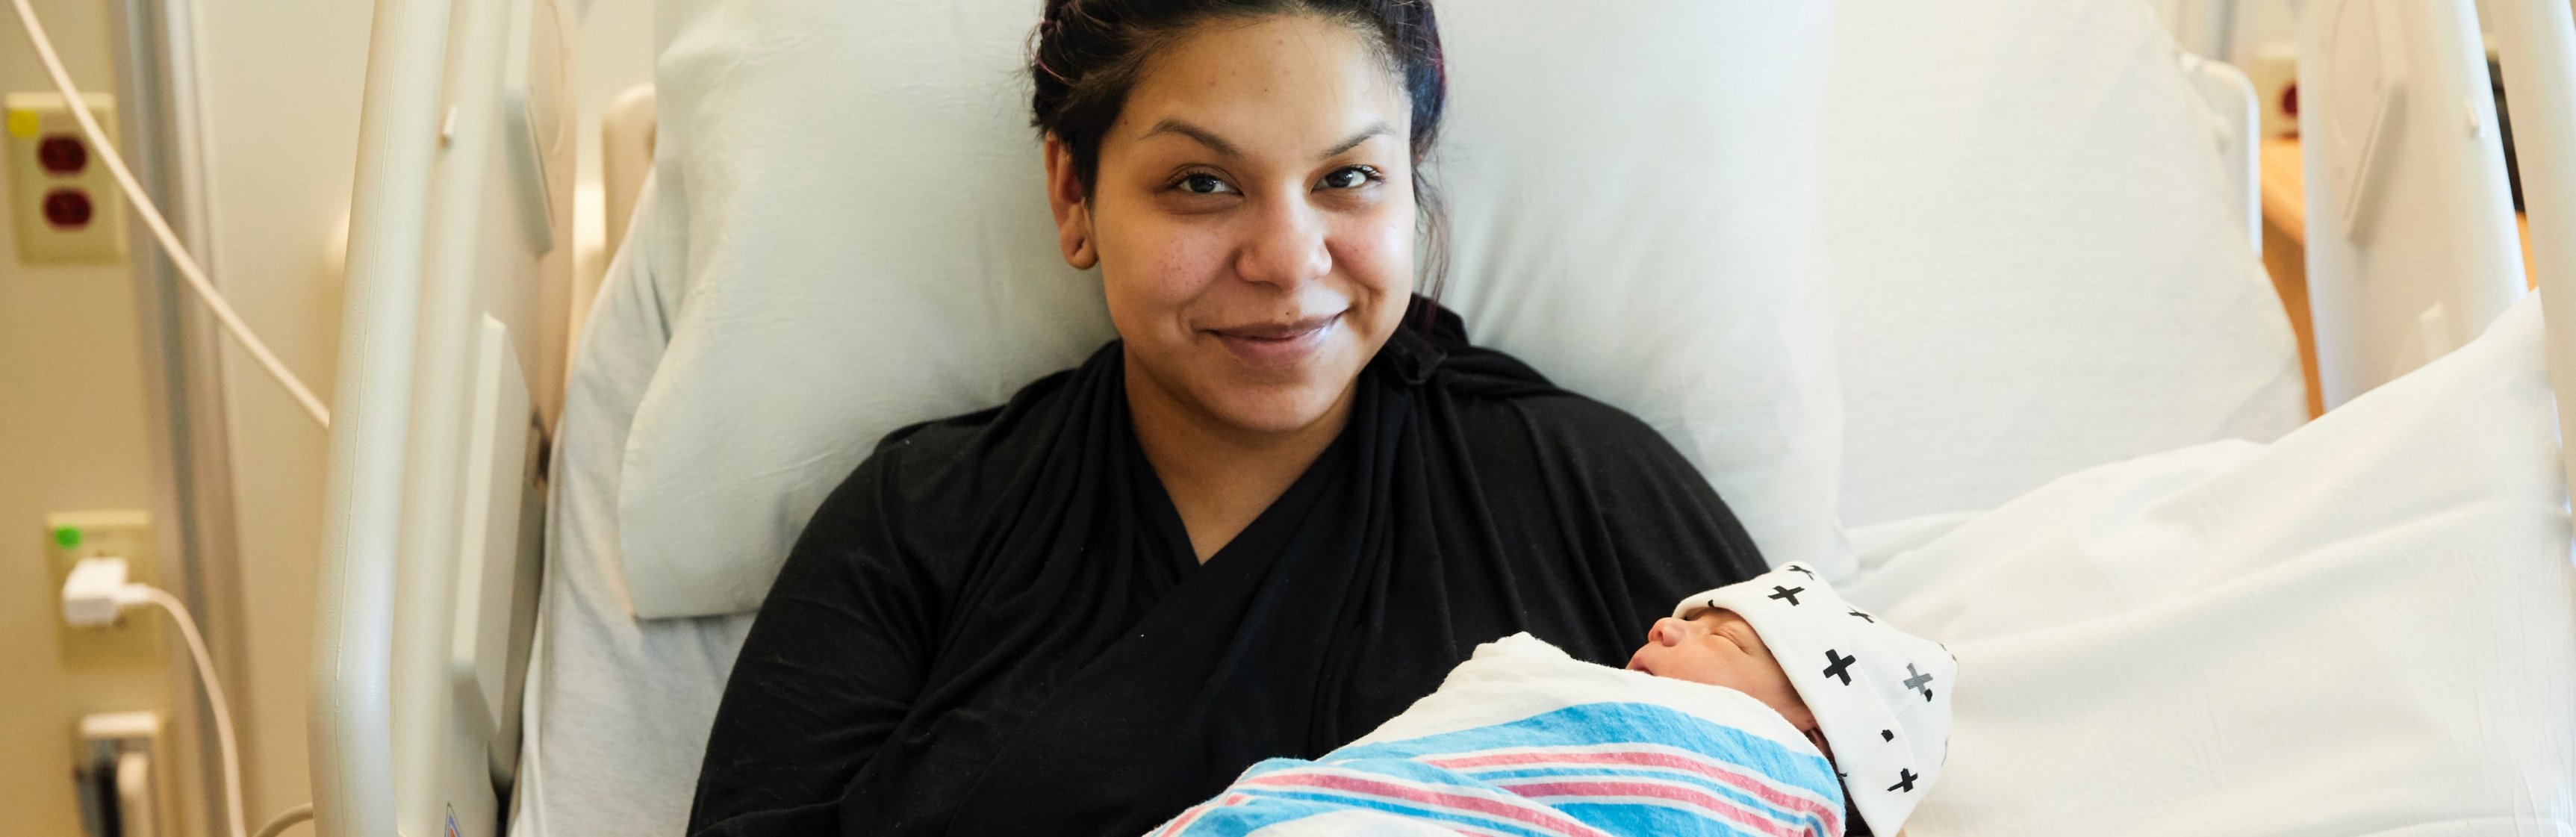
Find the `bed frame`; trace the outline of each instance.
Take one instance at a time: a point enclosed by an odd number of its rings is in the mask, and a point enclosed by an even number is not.
[[[571,280],[574,20],[555,0],[382,0],[373,21],[350,241],[342,347],[331,446],[309,726],[318,833],[468,837],[498,833],[517,764],[519,697],[534,628],[546,490],[540,467],[562,388],[565,306]]]
[[[2576,311],[2576,11],[2560,0],[2491,0],[2504,82],[2514,92],[2511,106],[2521,183],[2529,223],[2531,272],[2546,315]],[[2548,316],[2547,339],[2550,376],[2562,430],[2576,426],[2576,316]],[[2561,466],[2576,487],[2576,446],[2561,445]]]
[[[346,305],[331,447],[310,715],[311,768],[318,834],[481,837],[502,832],[517,761],[519,694],[533,630],[545,492],[542,454],[561,388],[570,245],[570,52],[576,29],[556,0],[376,0],[347,273]],[[2576,311],[2576,79],[2576,24],[2566,0],[2489,0],[2511,101],[2538,289],[2548,312]],[[2549,320],[2550,375],[2556,391],[2576,395],[2576,317]],[[2410,0],[2316,0],[2309,13],[2353,4],[2414,5]],[[2576,426],[2575,399],[2560,398],[2561,426]],[[2471,28],[2470,0],[2449,0]],[[2491,283],[2481,268],[2455,281]],[[2576,458],[2562,453],[2562,466],[2576,476]]]
[[[2487,58],[2474,10],[2468,3],[2391,2],[2387,0],[2329,0],[2308,5],[2299,28],[2298,88],[2308,307],[2317,356],[2318,403],[2329,410],[2466,344],[2525,295],[2523,263]]]

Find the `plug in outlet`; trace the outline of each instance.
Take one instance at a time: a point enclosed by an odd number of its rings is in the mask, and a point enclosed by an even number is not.
[[[44,518],[51,583],[46,591],[48,611],[59,613],[61,588],[81,559],[112,556],[126,558],[131,582],[154,584],[155,548],[148,514],[138,511],[51,513]],[[107,627],[83,628],[58,623],[57,635],[61,664],[67,669],[96,669],[155,665],[161,660],[164,620],[149,618],[137,619],[131,614]]]
[[[18,259],[25,264],[107,263],[123,260],[127,254],[125,213],[116,184],[59,93],[8,94],[0,106],[5,112],[10,202]],[[103,94],[84,94],[92,112],[111,142],[115,142],[113,97]]]

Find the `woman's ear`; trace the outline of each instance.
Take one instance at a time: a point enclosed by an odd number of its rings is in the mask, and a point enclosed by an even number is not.
[[[1057,134],[1049,133],[1043,139],[1048,199],[1059,233],[1060,246],[1068,264],[1079,270],[1086,270],[1098,264],[1098,254],[1093,241],[1088,202],[1075,168],[1070,149]]]

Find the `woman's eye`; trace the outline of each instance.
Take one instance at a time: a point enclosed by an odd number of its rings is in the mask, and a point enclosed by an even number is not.
[[[1330,172],[1322,179],[1322,185],[1327,188],[1338,189],[1357,188],[1375,180],[1373,171],[1363,166],[1350,166]]]
[[[1210,174],[1191,174],[1183,177],[1176,185],[1184,192],[1203,195],[1218,194],[1234,191],[1222,180]]]

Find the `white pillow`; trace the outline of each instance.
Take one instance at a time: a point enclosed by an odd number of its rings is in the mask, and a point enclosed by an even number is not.
[[[1841,512],[1855,526],[1935,512],[1983,511],[2077,469],[2225,437],[2269,441],[2305,421],[2305,387],[2289,322],[2228,201],[2210,111],[2177,68],[2176,47],[2147,5],[2134,0],[1842,0],[1835,24],[1832,72],[1822,123],[1821,235],[1831,255],[1846,436]]]
[[[2576,575],[2539,306],[2527,301],[2476,343],[2268,445],[2225,441],[2094,469],[2053,483],[1890,561],[1850,593],[1893,625],[1946,642],[1961,661],[1948,768],[1906,828],[1913,837],[1980,835],[2569,834],[2576,828]]]
[[[621,544],[639,617],[683,616],[755,609],[809,514],[888,430],[996,404],[1036,376],[1071,365],[1110,336],[1096,279],[1063,266],[1044,205],[1021,68],[1037,0],[889,3],[830,0],[662,0],[660,175],[664,210],[683,216],[687,293],[666,355],[634,419],[619,498]],[[1816,71],[1826,6],[1738,0],[1647,0],[1581,8],[1537,0],[1455,0],[1440,7],[1454,101],[1442,168],[1457,236],[1457,302],[1474,336],[1652,422],[1713,476],[1773,560],[1833,558],[1832,386],[1816,302],[1801,291]]]
[[[1835,508],[1841,451],[1841,410],[1833,363],[1830,296],[1812,266],[1819,96],[1831,5],[1822,3],[1668,1],[1567,4],[1475,0],[1440,5],[1451,85],[1450,112],[1431,172],[1452,207],[1454,272],[1443,302],[1461,312],[1475,341],[1522,357],[1561,386],[1634,412],[1692,459],[1748,529],[1772,566],[1802,560],[1837,577],[1851,574]]]

